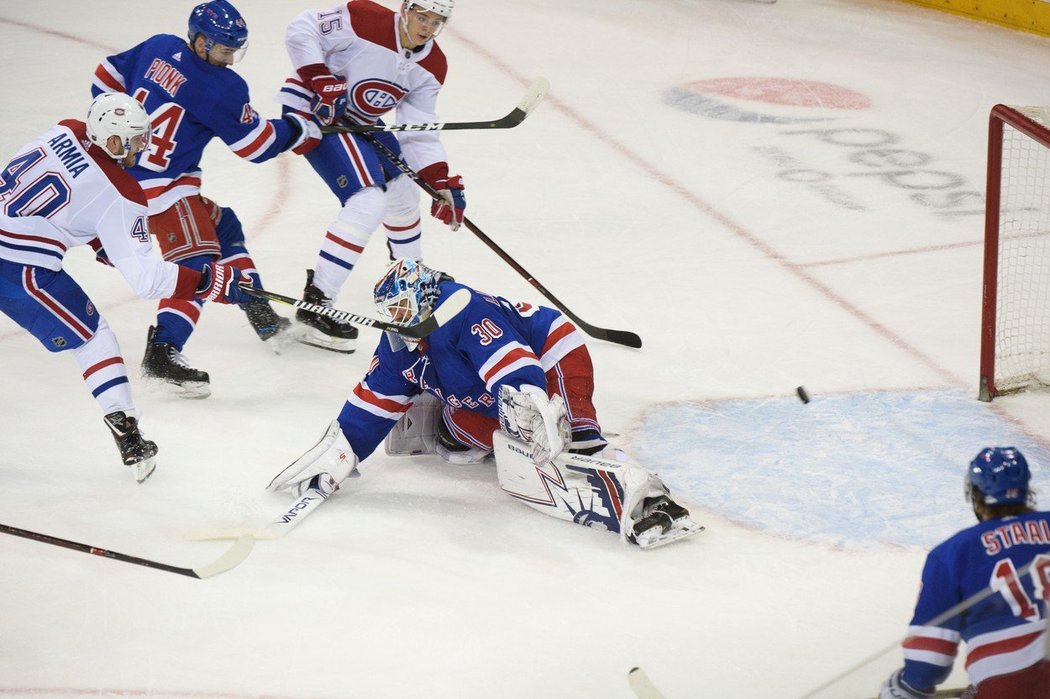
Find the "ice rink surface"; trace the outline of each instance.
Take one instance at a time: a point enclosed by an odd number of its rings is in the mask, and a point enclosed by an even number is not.
[[[901,660],[893,646],[906,630],[927,548],[973,521],[961,496],[962,466],[984,445],[1013,443],[1028,454],[1043,490],[1050,490],[1050,399],[1037,394],[977,402],[983,191],[988,110],[995,104],[1046,104],[1047,39],[894,2],[827,0],[472,1],[461,0],[441,43],[451,66],[439,107],[445,120],[492,119],[509,111],[534,76],[547,76],[553,88],[546,102],[516,130],[445,134],[452,170],[465,176],[470,218],[586,321],[641,334],[641,351],[593,341],[599,419],[623,447],[660,474],[708,531],[651,553],[629,548],[609,534],[547,518],[500,493],[492,466],[451,467],[432,457],[396,459],[377,454],[362,465],[363,477],[321,507],[284,540],[258,543],[247,561],[222,577],[198,581],[10,537],[0,537],[0,696],[44,698],[277,699],[631,697],[626,671],[641,665],[668,698],[800,698],[840,672],[857,667],[820,698],[868,697]],[[136,376],[156,304],[135,299],[119,275],[80,247],[66,261],[121,339],[146,434],[161,446],[156,475],[140,486],[125,472],[71,356],[54,356],[0,316],[0,522],[180,566],[200,566],[220,555],[227,543],[187,541],[194,529],[264,523],[290,501],[262,490],[273,475],[315,442],[366,368],[378,333],[362,330],[360,351],[347,357],[296,345],[277,355],[257,340],[238,309],[209,307],[185,354],[212,377],[213,396],[194,403],[149,390]],[[100,59],[158,33],[184,34],[190,2],[44,1],[0,6],[5,61],[0,76],[0,158],[58,121],[86,113],[92,72]],[[214,142],[206,154],[204,194],[238,211],[267,287],[297,296],[337,204],[304,161],[288,156],[256,167]],[[545,299],[470,233],[427,223],[425,261],[476,287],[537,304]],[[248,56],[235,68],[248,80],[256,109],[274,117],[273,95],[289,70],[282,27],[307,4],[242,0],[251,35]],[[373,240],[337,302],[344,309],[371,316],[370,289],[387,260],[383,240]],[[800,384],[814,397],[808,406],[793,396]]]

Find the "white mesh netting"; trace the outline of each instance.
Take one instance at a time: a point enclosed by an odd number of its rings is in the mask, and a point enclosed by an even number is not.
[[[1050,149],[1008,123],[1004,123],[1002,156],[997,307],[995,335],[995,389],[997,393],[1007,393],[1050,383]],[[1038,124],[1050,135],[1050,107],[1013,107]]]

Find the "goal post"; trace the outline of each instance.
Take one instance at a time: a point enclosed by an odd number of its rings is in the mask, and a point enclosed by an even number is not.
[[[992,108],[989,119],[984,251],[979,399],[989,402],[996,396],[1050,384],[1050,107],[1014,107],[999,104]]]

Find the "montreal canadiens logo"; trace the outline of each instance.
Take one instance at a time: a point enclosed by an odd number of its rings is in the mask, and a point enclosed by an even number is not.
[[[378,118],[398,105],[407,93],[405,89],[395,84],[385,81],[372,79],[360,82],[353,86],[351,93],[351,97],[355,110],[361,114],[374,118]]]
[[[847,112],[871,108],[871,101],[867,96],[850,88],[825,82],[789,78],[750,76],[718,78],[694,81],[669,89],[664,93],[663,101],[674,108],[713,119],[752,123],[790,124],[820,122],[839,118]]]

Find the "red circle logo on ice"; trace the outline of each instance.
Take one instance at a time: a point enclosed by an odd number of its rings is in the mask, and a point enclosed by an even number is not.
[[[372,79],[357,83],[351,90],[351,97],[355,110],[364,115],[374,118],[378,118],[398,105],[407,93],[405,89],[395,84],[385,81]]]
[[[827,121],[841,116],[843,112],[863,110],[871,108],[871,100],[865,95],[853,89],[829,83],[788,78],[750,76],[719,78],[694,81],[667,90],[664,95],[664,102],[678,109],[710,118],[743,122],[785,124]]]

